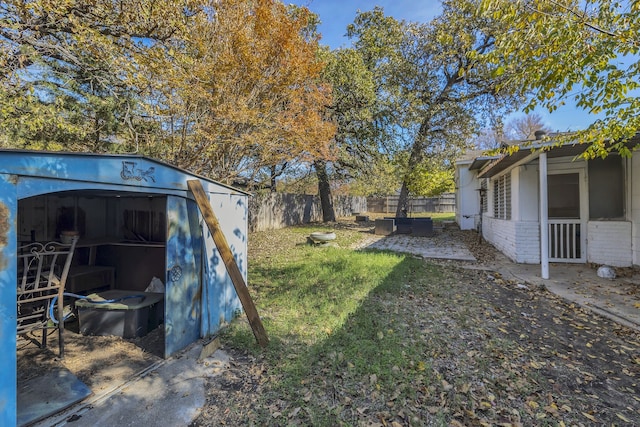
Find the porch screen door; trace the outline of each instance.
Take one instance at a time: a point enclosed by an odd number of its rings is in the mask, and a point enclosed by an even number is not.
[[[553,262],[585,262],[585,231],[583,227],[581,215],[582,210],[581,197],[581,173],[555,173],[547,176],[548,190],[549,246],[549,260]]]

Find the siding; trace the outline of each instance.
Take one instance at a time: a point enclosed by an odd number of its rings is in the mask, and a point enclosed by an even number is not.
[[[624,267],[632,265],[633,261],[632,246],[632,223],[625,221],[590,221],[587,225],[587,261],[598,264],[605,264],[618,267]]]

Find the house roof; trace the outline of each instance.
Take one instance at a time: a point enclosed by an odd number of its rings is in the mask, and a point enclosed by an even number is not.
[[[479,170],[478,175],[479,178],[487,178],[495,176],[517,164],[538,158],[541,152],[546,152],[548,158],[569,157],[576,157],[583,153],[590,146],[587,144],[583,144],[575,142],[567,142],[558,146],[556,142],[547,140],[528,140],[526,141],[516,141],[509,145],[517,145],[521,148],[511,154],[502,154],[498,156],[489,156],[479,157],[475,158],[469,167],[470,170]],[[630,148],[640,143],[640,134],[637,134],[627,143]]]
[[[456,164],[461,164],[470,163],[474,161],[474,159],[478,157],[483,155],[485,151],[483,150],[469,150],[465,152],[456,160]]]

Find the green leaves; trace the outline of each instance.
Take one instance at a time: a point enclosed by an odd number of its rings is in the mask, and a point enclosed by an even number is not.
[[[594,145],[592,151],[597,151],[596,144],[609,140],[625,139],[635,134],[638,129],[637,117],[640,113],[637,101],[640,70],[637,54],[640,50],[640,16],[635,11],[638,2],[621,2],[610,0],[591,0],[581,3],[571,2],[516,0],[482,0],[478,13],[495,21],[503,28],[496,35],[495,50],[487,54],[488,60],[512,71],[502,84],[520,88],[520,94],[528,95],[527,112],[539,105],[552,112],[567,99],[594,115],[593,124],[586,130],[574,134],[570,137]]]

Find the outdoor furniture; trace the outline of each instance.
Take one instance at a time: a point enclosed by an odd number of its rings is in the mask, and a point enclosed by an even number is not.
[[[431,218],[414,218],[412,225],[412,230],[411,232],[413,236],[424,237],[431,237],[434,233],[433,226],[433,222]]]
[[[391,235],[396,231],[396,227],[395,223],[393,219],[375,219],[375,235]]]
[[[42,337],[41,348],[45,348],[47,339],[47,329],[57,328],[59,333],[59,354],[62,359],[64,355],[64,346],[63,335],[64,331],[63,310],[63,295],[66,281],[78,237],[74,237],[69,245],[57,242],[41,243],[36,242],[19,247],[17,256],[18,262],[17,307],[17,335],[23,335],[29,332],[42,329]],[[52,320],[52,314],[56,320]]]
[[[385,219],[391,219],[395,221],[396,229],[397,234],[411,234],[412,230],[412,226],[413,220],[412,218],[402,217],[385,217]]]
[[[404,217],[385,217],[385,220],[394,221],[396,229],[395,231],[399,234],[410,234],[414,236],[425,237],[433,236],[433,220],[429,217],[412,218]]]

